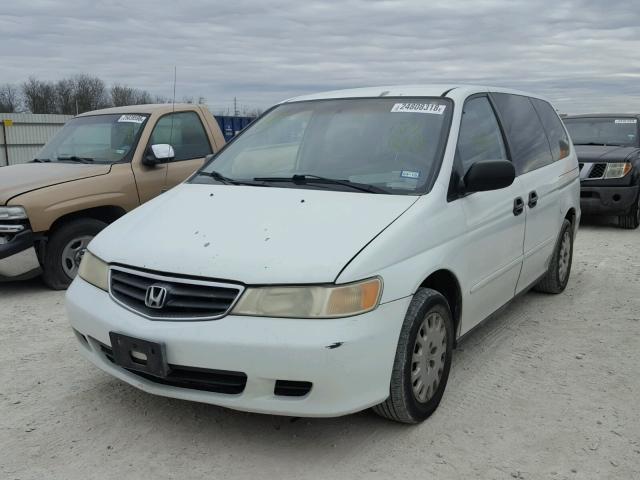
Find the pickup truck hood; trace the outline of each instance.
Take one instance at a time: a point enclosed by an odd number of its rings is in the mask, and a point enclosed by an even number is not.
[[[163,272],[242,282],[246,284],[296,284],[333,282],[341,270],[363,247],[414,203],[418,197],[272,187],[183,184],[126,215],[102,231],[91,243],[89,249],[104,261]]]
[[[64,163],[32,163],[8,166],[0,168],[0,205],[4,205],[13,197],[38,189],[58,184],[109,173],[111,165],[95,165]]]
[[[575,148],[579,162],[586,163],[599,163],[622,162],[633,156],[640,151],[639,147],[602,146],[583,145],[576,145]]]

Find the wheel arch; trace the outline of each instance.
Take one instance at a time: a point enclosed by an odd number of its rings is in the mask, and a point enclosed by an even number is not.
[[[462,314],[462,292],[459,281],[456,276],[451,270],[445,269],[440,269],[435,271],[425,278],[419,286],[421,288],[430,288],[442,294],[449,304],[452,313],[455,335],[454,346],[457,340]]]
[[[49,233],[54,231],[67,222],[80,218],[90,218],[102,221],[108,224],[113,222],[125,214],[126,210],[119,206],[111,205],[102,206],[89,208],[67,213],[57,218],[51,225],[49,229]]]

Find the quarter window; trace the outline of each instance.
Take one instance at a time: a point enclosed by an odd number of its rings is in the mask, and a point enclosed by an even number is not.
[[[484,160],[491,160],[508,159],[499,126],[490,103],[486,97],[477,97],[467,101],[464,105],[457,146],[456,155],[462,167],[462,176],[476,162]]]
[[[198,115],[194,112],[179,112],[166,115],[159,119],[155,127],[151,136],[150,144],[169,144],[173,146],[175,154],[175,161],[194,159],[204,157],[212,152],[210,144],[204,129]]]
[[[523,174],[549,164],[553,161],[548,141],[542,124],[530,99],[524,96],[499,93],[493,93],[492,97],[500,114],[510,144],[512,157],[517,174]]]
[[[553,160],[556,161],[569,155],[569,140],[565,129],[561,121],[552,106],[546,101],[532,98],[531,100],[541,120],[550,144]]]

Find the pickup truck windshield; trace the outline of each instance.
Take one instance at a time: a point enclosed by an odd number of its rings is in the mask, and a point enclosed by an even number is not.
[[[36,157],[36,161],[90,163],[113,163],[125,160],[137,143],[139,135],[148,116],[139,114],[110,114],[79,117],[71,119],[43,148]]]
[[[591,118],[565,118],[564,122],[575,145],[638,146],[638,124],[636,118],[624,117],[595,117]]]
[[[422,193],[429,189],[440,164],[451,118],[452,102],[443,98],[366,98],[305,101],[286,103],[275,108],[252,125],[216,157],[205,165],[191,181],[196,183],[211,182],[263,185],[274,187],[328,189],[360,193],[415,194]]]

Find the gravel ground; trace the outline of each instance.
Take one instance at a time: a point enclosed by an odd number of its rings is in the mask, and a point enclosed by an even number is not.
[[[333,419],[298,419],[243,413],[206,405],[150,396],[112,378],[83,360],[65,318],[62,293],[47,291],[39,281],[0,285],[0,479],[211,478],[337,478],[540,479],[640,479],[640,373],[640,231],[624,231],[602,221],[581,226],[577,241],[571,279],[566,293],[556,296],[530,293],[518,299],[501,315],[469,334],[454,355],[452,374],[439,410],[420,426],[403,426],[386,421],[369,412]]]

